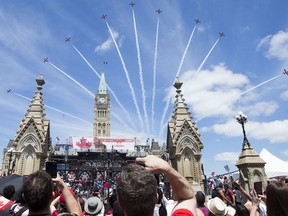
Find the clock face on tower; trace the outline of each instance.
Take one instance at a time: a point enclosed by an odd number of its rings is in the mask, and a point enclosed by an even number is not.
[[[100,97],[99,102],[103,104],[104,102],[105,104],[106,100],[104,97]]]

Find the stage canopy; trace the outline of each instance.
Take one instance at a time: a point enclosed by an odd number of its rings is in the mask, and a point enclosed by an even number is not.
[[[288,176],[288,163],[282,160],[275,156],[267,150],[264,147],[260,153],[260,157],[266,162],[265,167],[265,171],[268,178],[278,177],[283,176]]]

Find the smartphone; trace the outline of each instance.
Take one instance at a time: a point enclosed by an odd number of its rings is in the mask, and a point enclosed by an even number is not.
[[[56,178],[57,176],[57,162],[53,161],[47,161],[46,164],[46,171],[52,178]]]

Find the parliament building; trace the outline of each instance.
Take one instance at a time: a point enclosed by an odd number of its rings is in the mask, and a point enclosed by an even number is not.
[[[6,148],[3,149],[2,173],[6,175],[13,173],[21,175],[28,175],[38,170],[45,169],[45,165],[46,161],[56,161],[58,164],[58,170],[65,175],[69,172],[74,172],[78,177],[85,176],[89,176],[95,178],[100,173],[111,176],[120,171],[122,166],[130,162],[133,162],[137,156],[143,156],[149,154],[155,154],[169,161],[173,167],[187,179],[191,184],[195,188],[203,189],[203,171],[201,168],[201,160],[203,145],[200,134],[187,105],[181,91],[182,84],[177,77],[174,85],[176,92],[172,116],[167,125],[167,139],[166,144],[161,148],[158,143],[152,139],[151,144],[145,145],[138,145],[133,140],[116,139],[117,143],[123,141],[133,143],[133,150],[125,151],[119,151],[114,145],[110,146],[104,142],[108,143],[116,140],[110,137],[110,105],[111,105],[109,93],[106,85],[104,73],[102,72],[98,90],[95,96],[93,130],[93,140],[88,142],[83,138],[78,143],[78,147],[83,149],[79,151],[70,143],[52,145],[50,130],[50,120],[45,116],[42,89],[45,82],[42,73],[36,80],[37,85],[35,94],[23,118],[20,123],[14,139],[9,141]],[[65,151],[59,151],[63,146]]]

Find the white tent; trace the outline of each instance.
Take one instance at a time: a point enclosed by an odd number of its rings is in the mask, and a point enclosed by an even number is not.
[[[288,176],[288,163],[278,158],[272,154],[267,150],[264,148],[259,154],[262,159],[266,162],[265,167],[265,171],[268,178],[271,178],[281,176]]]

